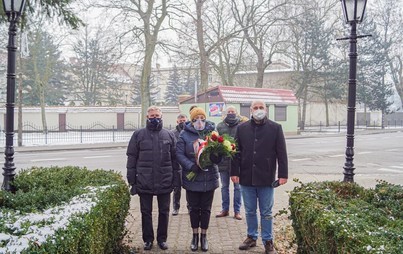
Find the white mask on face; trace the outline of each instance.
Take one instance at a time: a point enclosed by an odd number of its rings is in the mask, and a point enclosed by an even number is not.
[[[194,128],[199,131],[202,130],[204,130],[205,126],[205,120],[198,119],[194,121],[193,124]]]
[[[264,119],[266,115],[266,111],[262,109],[260,109],[253,111],[253,113],[252,114],[254,119],[258,121],[262,120]]]

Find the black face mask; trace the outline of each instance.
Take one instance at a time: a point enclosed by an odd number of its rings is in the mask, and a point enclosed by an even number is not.
[[[238,124],[239,120],[239,118],[237,118],[236,114],[227,114],[226,119],[225,117],[224,122],[228,124],[229,126],[233,126],[237,124]]]
[[[232,120],[236,119],[236,114],[227,114],[226,117],[227,120]]]
[[[160,118],[151,118],[147,119],[147,127],[151,130],[160,130],[162,127],[162,119]]]
[[[183,130],[185,126],[185,122],[180,122],[178,125],[178,129],[181,130]]]

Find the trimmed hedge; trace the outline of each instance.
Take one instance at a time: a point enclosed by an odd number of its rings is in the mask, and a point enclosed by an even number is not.
[[[305,184],[301,183],[301,187],[295,187],[290,194],[290,203],[291,217],[298,244],[298,253],[352,253],[356,254],[363,253],[402,253],[403,247],[403,190],[401,185],[394,185],[380,180],[374,189],[365,189],[354,183],[336,182],[314,182]]]
[[[74,214],[69,220],[66,226],[57,230],[53,235],[48,237],[45,242],[35,241],[30,240],[29,247],[20,253],[80,253],[84,254],[119,253],[120,245],[125,233],[125,220],[128,214],[130,199],[130,195],[126,183],[119,174],[111,171],[97,170],[92,171],[82,168],[69,166],[67,167],[35,168],[22,171],[17,175],[13,183],[17,190],[15,194],[2,191],[0,193],[0,223],[2,218],[1,214],[6,215],[12,214],[11,218],[34,214],[38,215],[46,210],[61,207],[68,209],[74,206],[74,200],[87,200],[92,206],[87,207],[87,211]],[[24,220],[19,229],[12,228],[4,222],[0,224],[0,233],[18,236],[31,233],[33,224]],[[38,227],[45,227],[56,221],[39,221],[33,226]],[[8,243],[0,240],[0,247],[4,247]]]

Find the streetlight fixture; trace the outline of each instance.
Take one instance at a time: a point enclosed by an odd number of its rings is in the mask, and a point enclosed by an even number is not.
[[[5,136],[6,140],[5,147],[5,161],[3,169],[4,170],[3,174],[4,178],[2,188],[7,191],[14,191],[11,185],[15,175],[14,154],[13,140],[14,138],[14,112],[15,100],[16,60],[16,54],[17,48],[15,45],[15,39],[17,32],[17,26],[19,19],[22,15],[25,4],[25,0],[2,0],[4,10],[10,23],[9,30],[9,37],[7,49],[8,49],[7,76],[7,89],[6,112],[6,128]]]
[[[340,0],[342,5],[343,12],[346,23],[351,25],[351,32],[349,37],[338,39],[343,40],[349,39],[350,44],[349,61],[348,103],[347,112],[347,132],[346,139],[347,137],[346,156],[346,161],[344,165],[344,182],[354,182],[354,171],[355,169],[353,161],[354,151],[354,129],[355,119],[356,97],[356,77],[357,57],[358,55],[356,46],[357,42],[357,38],[361,38],[369,35],[357,36],[356,29],[357,24],[362,22],[364,15],[367,0]]]

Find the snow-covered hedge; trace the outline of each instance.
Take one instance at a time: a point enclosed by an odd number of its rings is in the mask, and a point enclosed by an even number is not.
[[[124,235],[124,226],[129,207],[130,197],[127,186],[120,175],[111,171],[97,170],[93,171],[77,167],[53,167],[49,168],[34,168],[20,172],[16,177],[13,183],[17,191],[13,194],[8,192],[0,191],[0,253],[92,253],[96,254],[103,253],[116,253],[120,247],[120,242]]]

